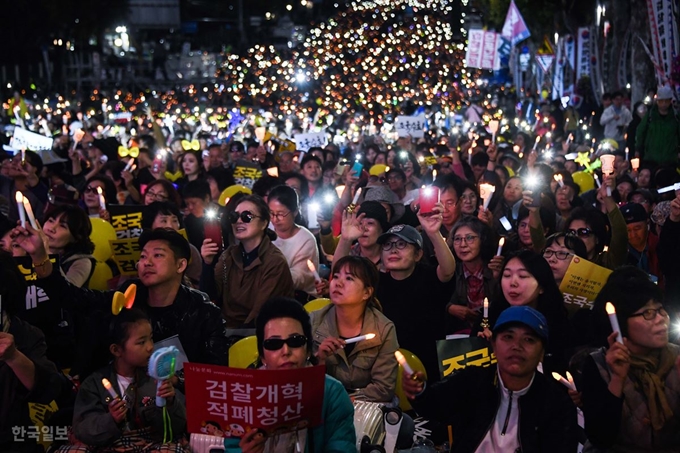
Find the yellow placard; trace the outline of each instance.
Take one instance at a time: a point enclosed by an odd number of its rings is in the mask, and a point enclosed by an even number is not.
[[[593,303],[612,271],[580,257],[574,256],[566,272],[559,289],[563,294],[564,298],[564,302],[570,315],[582,308],[593,309]]]

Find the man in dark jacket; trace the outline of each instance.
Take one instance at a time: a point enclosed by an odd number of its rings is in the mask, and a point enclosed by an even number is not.
[[[146,312],[152,324],[154,341],[159,341],[177,335],[190,362],[228,365],[228,346],[225,333],[225,324],[218,307],[211,303],[205,294],[182,285],[182,279],[191,254],[188,242],[176,231],[168,229],[156,229],[143,233],[139,240],[141,252],[138,268],[139,281],[129,282],[138,284],[135,306]],[[45,290],[50,299],[59,303],[66,309],[88,311],[110,312],[115,291],[92,291],[70,285],[59,272],[53,272],[39,234],[28,225],[26,230],[18,226],[12,233],[18,243],[32,258],[38,279],[36,284]]]
[[[494,327],[491,343],[498,361],[497,366],[483,367],[470,366],[429,387],[424,386],[422,372],[411,376],[404,372],[403,389],[417,413],[427,418],[453,427],[453,444],[450,452],[494,452],[498,453],[531,452],[573,452],[577,446],[577,426],[576,409],[564,390],[552,379],[536,371],[542,359],[548,339],[548,327],[544,316],[528,306],[513,306],[501,313]]]

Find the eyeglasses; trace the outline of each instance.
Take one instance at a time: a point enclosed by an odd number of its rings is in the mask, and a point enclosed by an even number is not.
[[[668,314],[664,307],[658,307],[660,308],[652,309],[654,308],[645,309],[643,312],[634,314],[629,316],[629,318],[641,316],[648,321],[654,320],[656,318],[657,314],[667,318]]]
[[[247,210],[242,212],[233,211],[228,213],[228,218],[229,222],[233,224],[237,223],[239,217],[243,223],[249,223],[255,218],[263,218],[260,216],[258,216]]]
[[[388,251],[392,249],[394,247],[396,247],[396,249],[401,250],[405,249],[408,244],[405,240],[400,240],[396,241],[386,242],[382,244],[382,250],[384,251]]]
[[[549,259],[554,255],[557,259],[562,260],[564,260],[573,255],[572,253],[563,251],[557,251],[545,249],[542,254],[545,259]]]
[[[97,188],[97,187],[88,186],[84,189],[84,193],[91,193],[95,194],[98,193]]]
[[[151,190],[146,191],[146,195],[154,199],[161,201],[166,201],[168,198],[168,196],[161,193],[158,193]]]
[[[285,218],[292,213],[289,211],[286,213],[278,213],[270,212],[270,214],[271,218],[279,220]]]
[[[307,343],[307,338],[303,335],[292,335],[286,339],[276,338],[271,338],[263,340],[263,348],[270,351],[275,351],[280,350],[285,343],[290,348],[299,348],[305,346]]]
[[[574,236],[579,236],[577,237],[583,238],[591,236],[594,232],[589,228],[579,228],[577,229],[571,229],[567,230],[567,234]]]
[[[453,239],[453,243],[457,245],[461,244],[464,240],[466,244],[468,244],[474,242],[475,240],[479,238],[479,236],[475,235],[467,235],[465,236],[455,236]]]

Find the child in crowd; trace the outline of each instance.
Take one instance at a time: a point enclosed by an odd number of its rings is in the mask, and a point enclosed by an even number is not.
[[[89,376],[81,385],[76,399],[73,421],[72,444],[58,449],[59,453],[88,452],[140,452],[145,451],[182,453],[186,450],[179,443],[171,442],[182,437],[186,423],[186,409],[183,395],[175,390],[169,379],[165,380],[158,389],[155,380],[147,375],[148,362],[153,351],[152,328],[148,319],[142,311],[134,308],[129,310],[125,309],[111,321],[109,333],[110,337],[109,349],[114,358],[110,364]],[[113,399],[105,387],[103,379],[107,379],[118,396]],[[166,398],[166,408],[156,406],[156,396]]]

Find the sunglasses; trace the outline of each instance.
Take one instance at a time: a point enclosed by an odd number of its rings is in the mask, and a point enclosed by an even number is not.
[[[567,232],[569,235],[576,236],[583,238],[591,236],[594,232],[589,228],[579,228],[577,229],[569,229]]]
[[[228,212],[228,219],[231,224],[235,224],[240,218],[243,223],[249,223],[255,218],[263,218],[260,216],[258,216],[247,210],[240,213],[236,211]]]
[[[286,339],[276,338],[265,339],[263,342],[263,348],[270,351],[275,351],[280,350],[285,343],[290,348],[299,348],[305,346],[307,343],[307,338],[303,335],[292,335]]]
[[[88,186],[84,189],[84,193],[91,193],[95,194],[98,193],[97,188],[95,187]]]

